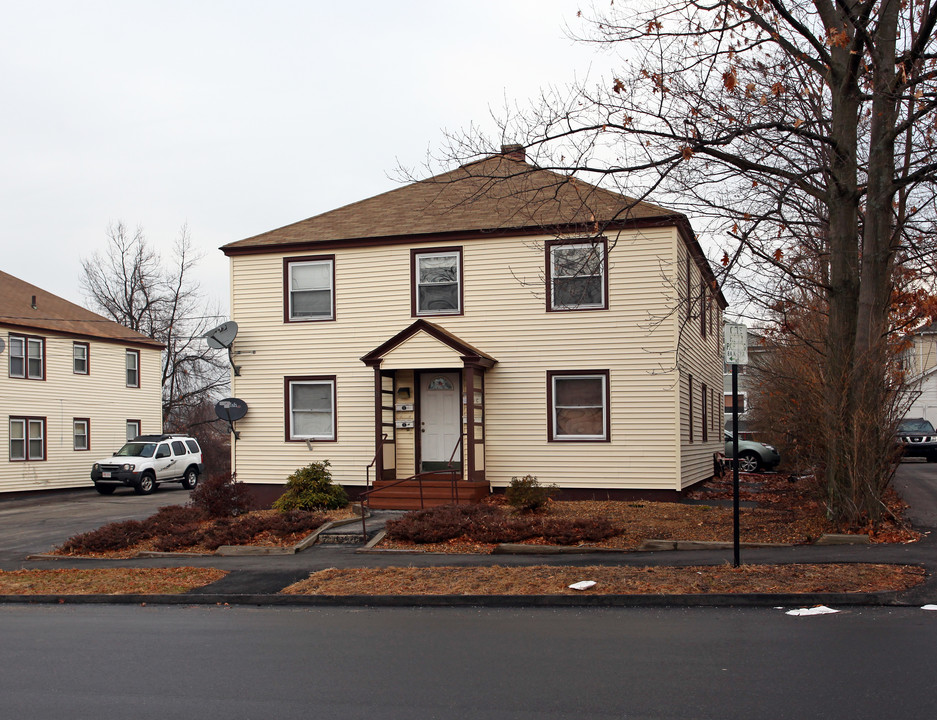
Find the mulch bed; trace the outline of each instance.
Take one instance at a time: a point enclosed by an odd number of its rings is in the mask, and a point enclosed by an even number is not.
[[[919,567],[876,564],[792,564],[788,565],[769,565],[665,567],[560,566],[506,567],[472,567],[329,569],[312,573],[309,578],[285,588],[281,593],[307,595],[460,595],[689,594],[756,593],[852,593],[905,590],[923,582],[926,572]],[[571,590],[568,585],[585,580],[595,581],[596,585],[584,591]]]
[[[177,568],[108,568],[76,569],[72,568],[39,570],[0,571],[0,595],[60,595],[113,594],[180,594],[216,581],[227,575],[226,571],[210,568],[181,567]]]
[[[577,547],[619,550],[637,550],[648,539],[731,542],[733,537],[733,509],[725,503],[732,498],[732,481],[730,476],[707,482],[688,495],[689,499],[714,502],[710,505],[642,501],[550,501],[544,509],[542,516],[561,518],[599,518],[611,521],[621,531],[614,536],[600,541],[578,543]],[[868,535],[872,542],[913,542],[921,537],[903,521],[904,505],[892,490],[887,499],[891,515],[877,528],[839,528],[825,518],[817,482],[811,478],[792,479],[778,474],[746,474],[742,473],[740,499],[759,503],[757,507],[740,509],[740,539],[745,543],[810,544],[823,534],[849,532]],[[492,553],[498,543],[475,542],[467,536],[441,542],[417,543],[385,538],[378,548],[447,553]],[[553,544],[549,538],[540,537],[523,540],[525,544]],[[492,502],[501,506],[506,514],[511,512],[501,496],[493,496]]]

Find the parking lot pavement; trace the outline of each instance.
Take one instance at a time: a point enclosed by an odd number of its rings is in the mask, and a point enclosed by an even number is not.
[[[99,495],[93,488],[55,492],[27,497],[11,498],[0,498],[0,569],[12,569],[18,567],[27,554],[47,552],[77,533],[90,531],[110,522],[145,518],[153,514],[159,507],[182,504],[188,501],[190,493],[177,484],[161,485],[152,495],[137,495],[130,489],[120,489],[110,496]]]

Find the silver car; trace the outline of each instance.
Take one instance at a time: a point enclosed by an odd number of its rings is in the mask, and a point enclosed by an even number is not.
[[[779,465],[781,458],[779,453],[775,447],[759,442],[740,439],[738,443],[739,455],[739,471],[744,472],[756,472],[760,470],[770,470]],[[729,459],[733,458],[733,434],[726,429],[725,434],[725,456]]]

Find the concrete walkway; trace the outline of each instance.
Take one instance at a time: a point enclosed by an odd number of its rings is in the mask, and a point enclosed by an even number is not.
[[[937,519],[937,469],[932,465],[902,470],[896,483],[900,492],[914,495],[918,505],[910,516],[924,536],[921,542],[896,545],[854,545],[802,546],[741,549],[742,564],[860,562],[892,563],[925,566],[929,579],[921,586],[902,593],[782,595],[613,596],[604,595],[546,596],[493,596],[321,597],[277,595],[278,591],[316,571],[331,568],[355,568],[459,566],[515,566],[548,565],[580,566],[719,565],[733,562],[732,547],[686,551],[533,553],[485,555],[451,555],[362,549],[360,522],[329,533],[333,537],[349,531],[357,534],[357,543],[324,542],[292,555],[172,556],[111,560],[34,558],[17,563],[23,568],[104,567],[213,567],[228,571],[226,578],[183,595],[137,596],[75,596],[62,599],[67,602],[108,602],[198,604],[415,605],[631,605],[654,606],[681,605],[894,605],[917,606],[937,603],[937,523],[923,525]],[[377,512],[367,522],[368,536],[373,536],[393,514]],[[58,602],[60,597],[0,596],[0,602]],[[930,471],[935,491],[921,492],[920,473]]]

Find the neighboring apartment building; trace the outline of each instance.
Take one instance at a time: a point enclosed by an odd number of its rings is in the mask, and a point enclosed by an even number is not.
[[[0,493],[90,486],[91,463],[116,451],[130,437],[145,432],[162,432],[161,379],[161,344],[0,270],[0,338],[5,346],[0,356],[4,371],[0,372],[0,437],[6,449],[6,458],[0,461]]]
[[[232,314],[240,328],[235,345],[240,374],[232,379],[233,393],[251,408],[239,425],[235,459],[238,478],[257,492],[279,490],[290,472],[313,461],[330,460],[335,480],[347,486],[363,486],[367,475],[387,480],[454,468],[462,487],[504,488],[514,476],[532,475],[561,487],[567,496],[596,497],[647,495],[673,496],[711,475],[713,453],[723,449],[720,394],[723,296],[685,216],[528,165],[521,148],[509,145],[499,155],[221,248],[231,258]]]
[[[912,345],[905,354],[905,366],[909,386],[913,400],[905,415],[910,418],[925,418],[937,427],[937,325],[930,325],[915,333]]]

